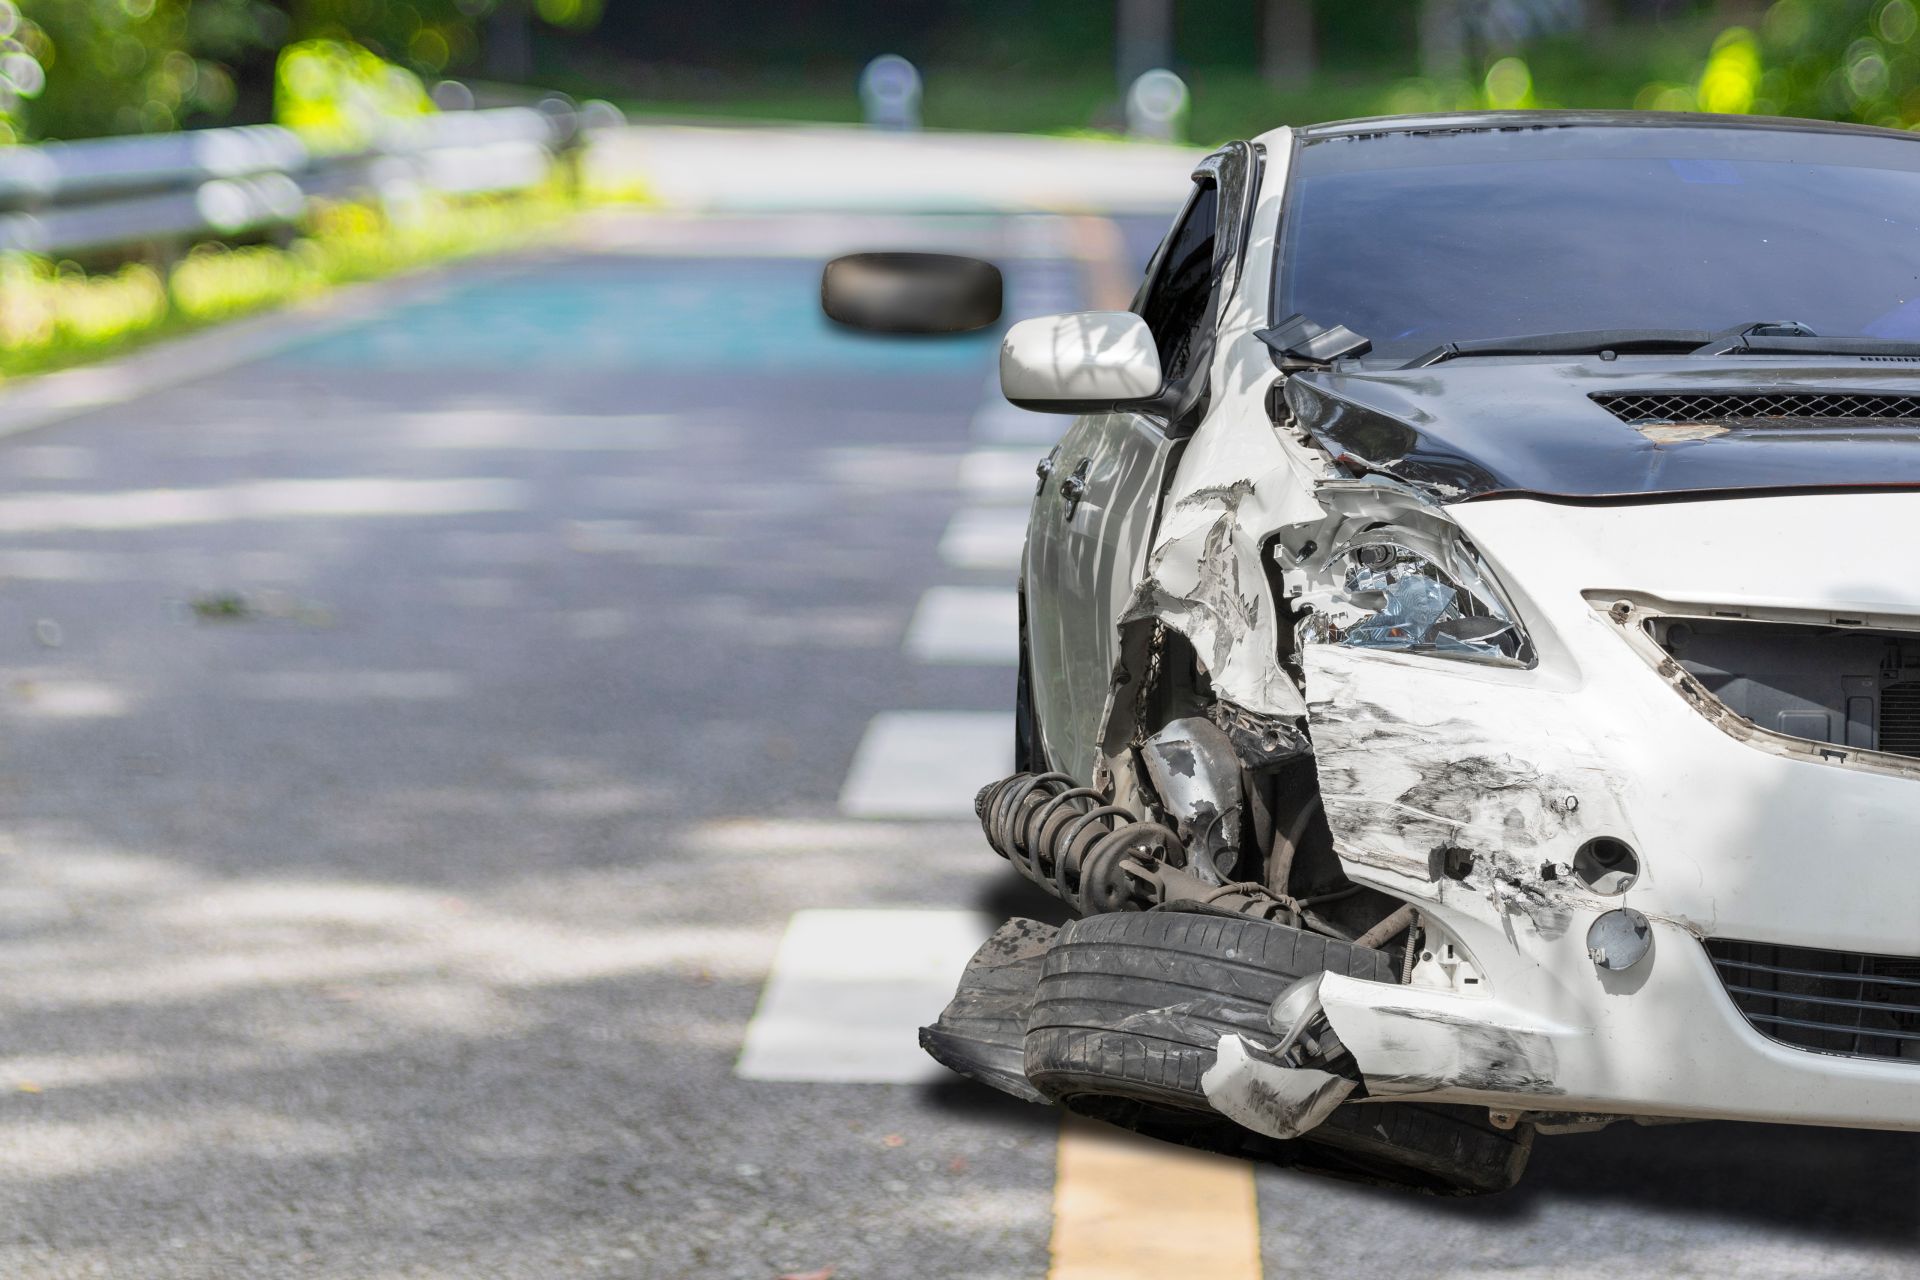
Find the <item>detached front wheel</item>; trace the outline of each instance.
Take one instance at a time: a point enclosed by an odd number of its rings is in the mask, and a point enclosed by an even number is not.
[[[1232,1031],[1270,1038],[1267,1015],[1272,1002],[1298,978],[1329,971],[1370,981],[1395,982],[1395,966],[1388,953],[1248,916],[1176,910],[1093,915],[1066,925],[1044,958],[1024,1041],[1025,1074],[1035,1088],[1072,1109],[1102,1115],[1150,1116],[1133,1127],[1177,1140],[1184,1123],[1215,1131],[1221,1118],[1209,1106],[1201,1085],[1221,1036]],[[1446,1194],[1476,1194],[1510,1188],[1523,1172],[1533,1137],[1529,1126],[1496,1130],[1478,1108],[1405,1102],[1364,1102],[1342,1105],[1300,1142],[1330,1149],[1359,1177]]]

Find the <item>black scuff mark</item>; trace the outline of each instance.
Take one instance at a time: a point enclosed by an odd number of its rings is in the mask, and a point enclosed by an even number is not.
[[[1437,1011],[1401,1008],[1389,1011],[1393,1017],[1439,1024],[1452,1031],[1457,1060],[1444,1071],[1429,1073],[1376,1074],[1362,1071],[1369,1090],[1379,1094],[1422,1092],[1456,1089],[1549,1096],[1564,1094],[1566,1090],[1556,1082],[1557,1058],[1551,1039],[1536,1033],[1477,1022]]]
[[[1337,1089],[1344,1091],[1350,1088],[1350,1083],[1336,1076],[1331,1076],[1310,1093],[1302,1097],[1288,1097],[1258,1078],[1249,1079],[1244,1100],[1248,1108],[1267,1125],[1265,1132],[1283,1132],[1298,1133],[1303,1131],[1302,1120],[1318,1109],[1329,1093]]]
[[[1468,755],[1429,764],[1423,771],[1420,780],[1397,796],[1396,803],[1408,810],[1426,814],[1456,823],[1460,827],[1472,827],[1485,815],[1477,810],[1487,796],[1510,792],[1541,793],[1543,774],[1537,769],[1513,763],[1509,758],[1486,755]],[[1537,841],[1517,808],[1510,808],[1500,821],[1510,841],[1531,845]],[[1542,795],[1543,800],[1551,803],[1551,795]]]
[[[1592,792],[1606,780],[1588,776],[1564,776],[1496,751],[1472,749],[1485,729],[1455,717],[1425,725],[1411,725],[1380,706],[1361,699],[1310,703],[1321,789],[1342,858],[1436,882],[1453,879],[1485,897],[1503,916],[1522,915],[1544,939],[1558,939],[1570,929],[1574,912],[1568,900],[1585,901],[1569,882],[1540,883],[1540,849],[1580,833],[1564,797]],[[1369,772],[1368,760],[1399,760],[1415,777],[1391,796],[1380,794],[1380,779]],[[1443,754],[1460,743],[1460,755]]]

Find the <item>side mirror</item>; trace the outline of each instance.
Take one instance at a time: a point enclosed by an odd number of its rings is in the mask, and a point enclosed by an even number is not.
[[[1085,312],[1041,317],[1020,322],[1009,328],[1001,347],[1000,374],[1003,395],[1016,406],[1029,410],[1072,413],[1108,411],[1154,398],[1161,390],[1163,375],[1155,341],[1144,320],[1132,312]]]
[[[1002,307],[1002,279],[999,270],[989,263],[966,257],[930,253],[882,252],[845,255],[828,263],[822,274],[821,297],[823,312],[832,320],[850,327],[877,332],[903,334],[939,334],[969,332],[998,322]]]

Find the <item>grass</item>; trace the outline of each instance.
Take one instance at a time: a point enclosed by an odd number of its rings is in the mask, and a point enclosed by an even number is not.
[[[317,295],[342,284],[379,278],[430,264],[523,245],[575,208],[573,198],[556,186],[514,196],[430,200],[393,212],[362,204],[335,204],[315,209],[288,244],[200,245],[175,263],[133,263],[90,273],[73,264],[17,256],[0,257],[0,380],[98,360],[150,341]]]

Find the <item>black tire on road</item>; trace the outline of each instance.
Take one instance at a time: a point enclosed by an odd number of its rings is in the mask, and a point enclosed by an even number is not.
[[[1178,1127],[1180,1115],[1212,1116],[1199,1080],[1213,1064],[1218,1037],[1231,1030],[1271,1036],[1265,1017],[1273,1000],[1300,977],[1327,971],[1387,983],[1396,981],[1394,961],[1384,952],[1246,916],[1197,911],[1164,910],[1091,916],[1066,925],[1045,957],[1024,1041],[1025,1075],[1038,1090],[1073,1109],[1111,1113],[1117,1100],[1158,1113],[1156,1128]],[[1469,1194],[1505,1189],[1520,1177],[1532,1141],[1530,1126],[1496,1130],[1479,1108],[1404,1102],[1362,1102],[1345,1104],[1302,1141],[1336,1149],[1354,1160],[1359,1176],[1448,1193]]]

